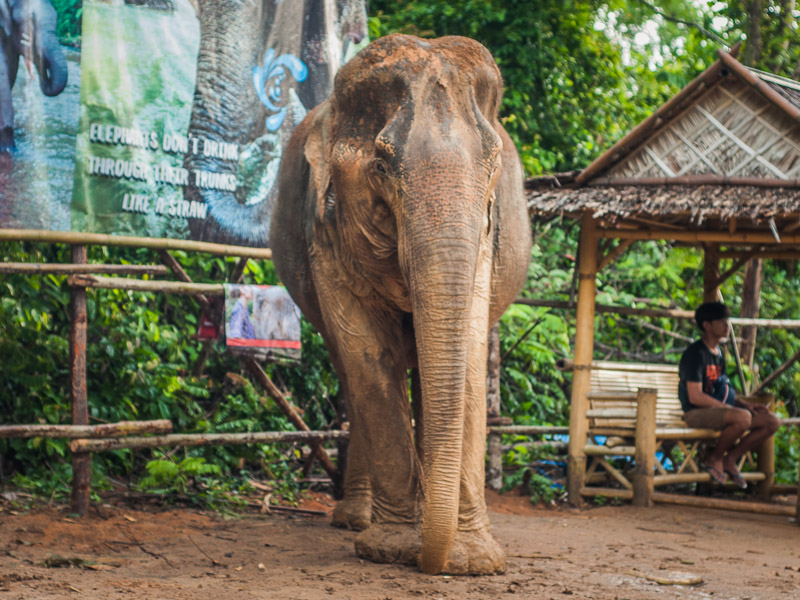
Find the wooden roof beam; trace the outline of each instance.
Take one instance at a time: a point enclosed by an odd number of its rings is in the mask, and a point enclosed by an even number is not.
[[[766,178],[749,176],[745,177],[730,177],[725,175],[707,174],[687,175],[671,177],[658,177],[636,178],[632,177],[622,178],[612,178],[604,177],[595,179],[588,184],[591,187],[620,186],[645,186],[688,185],[729,185],[763,187],[778,187],[791,188],[800,187],[800,178],[784,178],[774,177]]]
[[[731,276],[735,273],[750,260],[758,255],[759,247],[744,255],[738,258],[738,260],[734,263],[732,267],[717,277],[712,283],[714,287],[718,287]],[[721,258],[719,251],[716,257]]]
[[[753,258],[780,260],[800,260],[800,250],[783,250],[783,251],[760,248],[756,253],[750,250],[725,250],[720,252],[720,258],[738,259],[745,256]]]
[[[610,264],[625,252],[636,241],[631,239],[629,240],[622,240],[618,245],[607,252],[598,260],[597,269],[598,273],[601,271]]]
[[[636,230],[603,228],[598,230],[598,236],[602,238],[609,238],[643,240],[667,240],[689,242],[699,245],[703,242],[713,242],[725,244],[788,246],[797,246],[800,242],[800,234],[794,233],[783,234],[779,245],[771,232],[753,231],[740,231],[732,233],[725,231],[702,231],[659,229]]]
[[[748,69],[734,58],[728,53],[720,49],[718,54],[723,63],[734,72],[742,79],[754,88],[763,96],[773,103],[795,121],[800,123],[800,110],[795,106],[784,98],[764,81],[756,76]]]

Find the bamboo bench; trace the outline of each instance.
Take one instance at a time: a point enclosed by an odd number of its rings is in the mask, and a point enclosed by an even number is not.
[[[678,397],[678,366],[674,365],[596,361],[592,363],[588,409],[586,415],[588,420],[587,467],[581,491],[582,496],[611,495],[630,497],[639,505],[649,505],[654,488],[674,484],[710,482],[710,475],[701,469],[699,456],[704,450],[704,444],[719,437],[719,431],[689,427],[683,420],[683,413]],[[758,494],[768,498],[774,475],[774,444],[772,437],[762,445],[755,458],[749,453],[738,464],[747,482],[758,482]],[[748,402],[771,403],[772,396],[747,397]],[[617,458],[624,458],[623,467],[611,463]],[[609,481],[614,481],[623,488],[608,488]]]

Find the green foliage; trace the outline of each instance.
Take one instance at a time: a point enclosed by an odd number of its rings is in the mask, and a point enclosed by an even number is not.
[[[153,489],[160,493],[176,492],[184,495],[193,479],[222,472],[220,467],[215,464],[207,464],[204,458],[198,457],[187,457],[177,463],[171,460],[163,458],[152,460],[145,465],[149,474],[141,479],[139,484],[142,489]]]
[[[559,494],[558,486],[553,483],[552,479],[539,472],[539,461],[552,455],[553,451],[551,447],[547,446],[532,447],[524,443],[530,440],[522,436],[517,436],[515,445],[504,454],[503,461],[505,467],[509,469],[504,477],[502,491],[507,492],[513,490],[520,491],[529,496],[533,503],[551,504]]]
[[[117,290],[88,290],[87,295],[87,393],[91,423],[169,418],[176,432],[213,433],[293,429],[281,411],[242,377],[242,363],[215,344],[202,376],[193,375],[202,345],[194,338],[201,309],[191,296],[137,293]],[[0,328],[7,333],[0,338],[0,423],[71,423],[69,372],[69,290],[64,276],[4,275],[0,280]],[[270,365],[267,370],[280,385],[290,385],[289,394],[312,428],[325,429],[334,419],[338,383],[319,335],[304,322],[302,332],[304,359],[300,364]],[[67,439],[0,439],[0,477],[13,477],[14,484],[44,497],[68,498],[71,469]],[[296,470],[303,462],[293,446],[247,445],[191,448],[185,458],[204,461],[234,480],[245,475],[274,479],[275,494],[291,500],[297,497]],[[135,479],[152,457],[152,452],[124,450],[93,455],[93,489],[108,487],[108,477]],[[194,281],[224,281],[233,270],[237,259],[173,252]],[[6,261],[35,262],[70,262],[69,251],[64,247],[2,242],[0,252]],[[160,261],[152,250],[90,247],[89,262],[153,264]],[[245,277],[248,283],[276,284],[273,264],[250,261]],[[216,486],[223,490],[230,484],[222,479]],[[208,501],[224,496],[221,492],[208,496]]]
[[[72,45],[76,45],[80,44],[83,0],[50,0],[58,15],[57,28],[57,35],[62,44]]]

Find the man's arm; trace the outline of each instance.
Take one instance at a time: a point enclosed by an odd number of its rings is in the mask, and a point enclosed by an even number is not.
[[[702,408],[706,408],[727,406],[725,403],[707,394],[702,391],[702,382],[693,382],[689,381],[687,384],[687,392],[689,397],[689,401],[695,406]],[[735,401],[735,405],[748,411],[754,413],[761,411],[768,411],[767,407],[762,405],[745,402],[737,398]]]
[[[725,403],[703,392],[701,381],[687,381],[686,383],[687,393],[691,404],[699,408],[708,408],[725,406]]]

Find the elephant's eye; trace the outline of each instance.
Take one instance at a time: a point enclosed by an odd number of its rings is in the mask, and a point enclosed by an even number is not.
[[[388,170],[387,166],[384,161],[380,159],[376,159],[373,164],[375,171],[382,175],[388,174]]]

